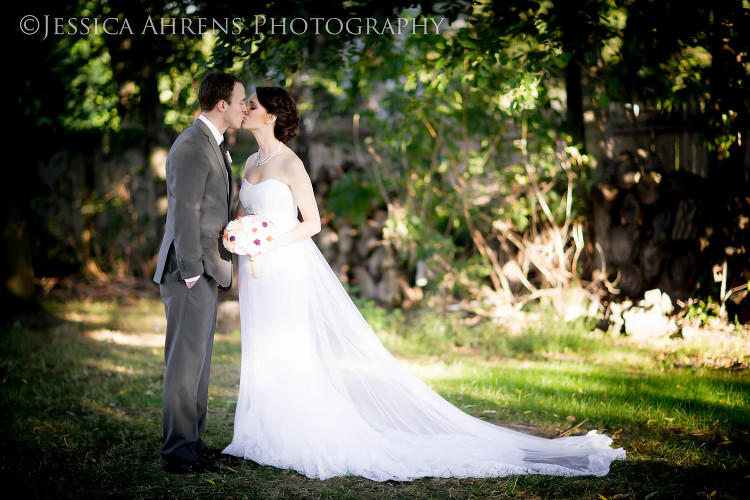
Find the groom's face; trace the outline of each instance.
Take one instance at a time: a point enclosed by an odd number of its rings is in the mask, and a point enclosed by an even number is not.
[[[233,89],[230,100],[225,114],[225,118],[228,128],[237,129],[241,128],[244,119],[247,112],[247,107],[245,103],[246,94],[244,86],[240,83],[236,82]]]

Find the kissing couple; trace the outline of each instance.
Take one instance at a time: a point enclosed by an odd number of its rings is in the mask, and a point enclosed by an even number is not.
[[[166,162],[168,205],[167,220],[154,280],[159,284],[167,319],[163,397],[163,446],[161,452],[163,470],[174,473],[226,472],[225,463],[231,456],[298,472],[316,480],[349,474],[377,481],[408,480],[424,477],[500,477],[514,474],[607,475],[612,461],[625,458],[624,450],[611,448],[612,439],[594,431],[582,436],[546,439],[513,431],[472,417],[446,401],[404,367],[381,345],[311,238],[321,230],[321,221],[311,181],[303,163],[287,144],[295,137],[300,123],[294,98],[281,87],[257,87],[248,99],[244,85],[237,77],[216,71],[205,76],[197,93],[202,114],[174,142]],[[210,367],[219,291],[232,285],[232,256],[223,245],[222,234],[230,220],[250,214],[259,215],[272,223],[274,237],[261,253],[237,256],[241,330],[241,373],[232,442],[222,450],[209,448],[200,437],[206,426]],[[235,210],[230,160],[225,151],[223,135],[229,128],[250,130],[260,149],[246,160]]]

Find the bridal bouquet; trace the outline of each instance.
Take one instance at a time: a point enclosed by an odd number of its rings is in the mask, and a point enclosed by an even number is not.
[[[224,229],[222,241],[227,250],[238,255],[248,255],[252,257],[268,249],[274,239],[272,222],[256,214],[252,214],[230,221]],[[258,278],[255,262],[251,261],[253,277]]]

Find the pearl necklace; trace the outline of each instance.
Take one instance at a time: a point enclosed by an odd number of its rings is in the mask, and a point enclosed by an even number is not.
[[[260,148],[258,151],[258,155],[256,159],[256,164],[255,166],[257,167],[266,163],[279,151],[283,143],[280,140],[278,144],[265,158],[264,157],[261,161],[261,152]]]

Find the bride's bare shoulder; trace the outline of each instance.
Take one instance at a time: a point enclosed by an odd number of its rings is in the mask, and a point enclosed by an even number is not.
[[[295,178],[301,176],[306,176],[308,175],[303,162],[291,149],[285,147],[286,151],[284,153],[282,167],[285,176]]]

